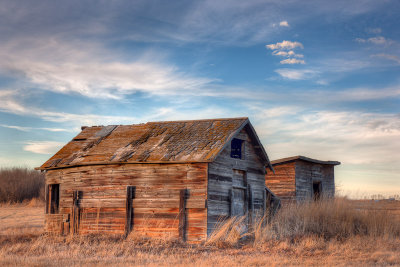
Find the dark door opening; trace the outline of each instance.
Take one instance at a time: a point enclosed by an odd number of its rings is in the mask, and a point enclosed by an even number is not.
[[[316,201],[320,199],[322,190],[321,186],[321,182],[313,182],[313,197],[314,201]]]
[[[47,213],[53,214],[57,214],[59,209],[59,184],[49,184],[48,187],[47,192],[47,196],[46,209]]]

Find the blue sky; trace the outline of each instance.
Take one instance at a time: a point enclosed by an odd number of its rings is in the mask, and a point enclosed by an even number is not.
[[[343,163],[336,168],[336,181],[342,194],[361,196],[379,193],[389,195],[400,194],[400,1],[278,1],[1,1],[0,9],[0,166],[39,166],[62,146],[78,133],[81,125],[131,124],[149,121],[248,116],[253,124],[271,159],[297,155],[303,155],[323,160],[337,160]]]

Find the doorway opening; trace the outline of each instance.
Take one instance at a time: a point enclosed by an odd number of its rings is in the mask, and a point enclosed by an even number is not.
[[[321,182],[313,182],[313,197],[314,201],[315,201],[319,200],[321,196],[322,190]]]

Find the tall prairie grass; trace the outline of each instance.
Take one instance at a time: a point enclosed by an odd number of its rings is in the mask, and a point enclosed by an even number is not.
[[[220,224],[205,244],[188,244],[172,238],[158,239],[141,236],[134,231],[127,237],[98,234],[71,236],[53,236],[34,231],[29,233],[20,229],[14,228],[0,232],[0,266],[175,266],[325,266],[400,266],[400,243],[398,222],[394,221],[390,213],[377,211],[356,209],[350,200],[338,199],[330,202],[308,203],[284,207],[272,218],[256,218],[251,226],[244,217],[231,219]],[[35,221],[43,224],[43,208],[21,204],[0,206],[0,229],[18,223],[21,228],[30,225]],[[250,232],[244,232],[248,228]]]
[[[259,245],[267,242],[281,240],[288,240],[292,241],[301,240],[305,238],[314,238],[328,241],[331,240],[347,240],[353,237],[367,237],[385,239],[400,238],[400,224],[388,211],[373,209],[358,209],[354,207],[350,201],[344,198],[337,198],[335,199],[327,199],[315,202],[306,202],[298,204],[291,204],[280,209],[272,218],[260,217],[250,226],[243,216],[243,218],[232,218],[218,225],[206,243],[217,245],[218,247],[225,246],[230,247],[239,245],[245,239],[252,240],[254,245]],[[246,233],[240,230],[246,227],[250,230]]]
[[[7,202],[14,203],[32,199],[37,198],[44,200],[44,183],[45,185],[44,175],[38,171],[26,168],[20,167],[12,167],[10,168],[4,168],[0,169],[0,202]]]

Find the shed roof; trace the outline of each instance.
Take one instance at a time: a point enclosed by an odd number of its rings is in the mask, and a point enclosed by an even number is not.
[[[102,126],[82,127],[82,131],[38,169],[44,170],[48,169],[100,164],[131,163],[171,163],[194,162],[212,162],[222,150],[239,131],[247,126],[253,136],[259,153],[268,165],[272,168],[267,155],[248,119],[249,118],[231,118],[229,119],[221,119],[178,121],[150,122],[143,124]]]
[[[295,161],[297,160],[301,160],[309,162],[321,164],[326,165],[340,165],[341,163],[337,161],[325,161],[314,159],[298,155],[300,156],[297,156],[289,157],[271,161],[271,163],[274,167],[274,165],[282,164]]]

